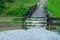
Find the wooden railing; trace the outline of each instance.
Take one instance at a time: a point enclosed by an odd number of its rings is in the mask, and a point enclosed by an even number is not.
[[[49,22],[55,20],[56,21],[58,21],[60,20],[60,18],[52,17],[51,16],[48,12],[47,7],[45,7],[45,13],[47,20],[47,25],[49,28],[49,25],[55,25],[60,26],[60,25],[59,21],[57,24],[57,22],[56,23],[52,22]]]
[[[7,21],[0,21],[0,24],[1,26],[0,27],[6,26],[6,27],[19,26],[23,28],[21,29],[26,29],[28,25],[24,24],[26,23],[25,17],[4,17],[0,17],[0,20],[4,20],[5,18],[8,19]],[[50,25],[56,25],[60,26],[60,23],[55,22],[57,23],[55,23],[50,20],[60,20],[60,18],[53,18],[41,17],[27,17],[27,19],[30,18],[34,19],[35,18],[36,18],[41,20],[35,20],[41,23],[37,24],[39,25],[42,24],[46,24],[48,28],[49,26]],[[17,19],[19,19],[14,21],[9,21],[9,19],[7,18]],[[36,21],[34,20],[31,20],[28,22],[30,22]],[[40,19],[45,19],[43,20]],[[6,24],[4,25],[1,24]],[[1,19],[2,18],[4,19]],[[22,20],[19,20],[20,19]],[[45,23],[45,21],[46,21],[46,22]],[[17,23],[17,24],[16,25],[16,23]],[[35,24],[34,23],[34,25],[35,25]]]
[[[47,8],[45,8],[46,17],[30,17],[31,14],[28,15],[29,16],[17,17],[15,16],[15,17],[11,17],[9,16],[9,17],[0,17],[0,20],[1,20],[1,18],[6,18],[7,20],[8,18],[13,18],[14,19],[15,18],[15,19],[21,19],[21,20],[15,21],[15,22],[17,22],[17,23],[21,23],[21,24],[10,24],[10,23],[14,23],[14,21],[6,21],[6,22],[3,21],[4,22],[0,21],[0,26],[1,24],[6,23],[6,25],[8,25],[8,26],[16,26],[17,25],[17,26],[22,26],[22,29],[26,28],[26,24],[25,24],[26,23],[25,21],[27,18],[33,18],[34,19],[34,18],[42,18],[43,19],[44,18],[44,20],[46,20],[46,22],[41,22],[40,24],[47,24],[47,27],[49,27],[49,25],[57,25],[60,26],[60,23],[59,22],[56,22],[56,23],[52,22],[54,19],[56,21],[60,20],[60,18],[54,18],[54,17],[50,17],[50,15],[48,14],[47,10],[46,10]],[[32,21],[33,22],[34,20]],[[3,20],[5,20],[3,19]],[[36,7],[35,7],[36,8]],[[35,10],[34,10],[35,11]],[[26,19],[25,19],[26,18]],[[4,26],[4,25],[3,25]]]

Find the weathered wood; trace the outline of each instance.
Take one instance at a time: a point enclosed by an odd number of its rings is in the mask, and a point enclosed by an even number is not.
[[[49,25],[55,25],[60,26],[60,23],[55,23],[49,21],[53,20],[51,21],[56,20],[60,20],[60,18],[56,18],[50,17],[50,16],[48,12],[47,7],[45,7],[45,13],[47,20],[47,27],[49,27]]]
[[[47,18],[50,20],[60,20],[60,18]]]
[[[60,26],[60,23],[50,23],[48,24],[53,25]]]
[[[29,8],[29,13],[28,17],[32,17],[31,16],[35,11],[37,8],[37,4],[33,5],[33,6]]]

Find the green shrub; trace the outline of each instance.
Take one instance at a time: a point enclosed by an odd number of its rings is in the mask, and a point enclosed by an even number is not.
[[[59,19],[60,15],[60,0],[48,0],[47,4],[47,8],[50,13],[51,11],[51,13],[54,17],[58,17]]]
[[[21,6],[12,10],[6,11],[8,12],[7,15],[12,16],[10,15],[15,16],[22,16],[23,14],[27,9],[24,5],[21,5]]]
[[[60,27],[57,27],[57,31],[60,35]]]
[[[16,0],[8,0],[8,2],[14,2]]]
[[[1,13],[5,7],[4,8],[3,3],[4,2],[0,1],[0,15]]]
[[[0,0],[0,14],[4,15],[4,16],[23,16],[23,14],[26,14],[24,16],[28,15],[28,12],[27,12],[28,10],[27,9],[29,9],[29,7],[33,6],[37,2],[37,0],[30,0],[30,1],[29,0]],[[4,6],[5,6],[5,9],[4,9]],[[1,12],[2,11],[2,13]],[[2,10],[3,10],[3,11]]]

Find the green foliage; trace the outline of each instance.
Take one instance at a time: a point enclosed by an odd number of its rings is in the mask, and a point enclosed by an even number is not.
[[[37,0],[29,0],[31,1],[27,0],[19,0],[23,3],[27,3],[32,4],[37,3]]]
[[[33,0],[28,1],[30,0],[0,0],[1,1],[0,4],[0,14],[2,10],[3,11],[2,14],[2,16],[23,16],[23,14],[28,15],[28,11],[27,13],[28,10],[26,10],[30,8],[28,7],[30,7],[36,3],[38,1],[36,0],[37,1]],[[6,9],[3,8],[4,6],[5,8]],[[1,2],[2,2],[2,3],[1,4]]]
[[[0,0],[0,14],[4,8],[3,3],[3,2],[4,1]]]
[[[58,25],[57,30],[57,31],[60,35],[60,27]]]
[[[22,5],[20,7],[13,10],[8,11],[7,15],[11,16],[10,15],[18,16],[22,16],[25,11],[27,8]]]
[[[22,18],[15,18],[11,20],[15,22],[12,24],[22,24]]]
[[[60,0],[48,0],[47,7],[49,11],[49,13],[50,11],[52,15],[56,17],[60,17]]]
[[[16,0],[8,0],[8,2],[14,2]]]

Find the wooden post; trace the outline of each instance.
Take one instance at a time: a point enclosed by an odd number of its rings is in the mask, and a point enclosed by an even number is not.
[[[26,17],[23,17],[22,20],[22,29],[27,29],[26,25],[25,22],[26,24],[25,19]]]
[[[47,13],[47,27],[49,27],[49,15]]]
[[[24,29],[24,16],[22,19],[22,29]]]
[[[47,7],[45,7],[45,14],[47,18],[47,27],[49,27],[49,15],[47,9]]]

